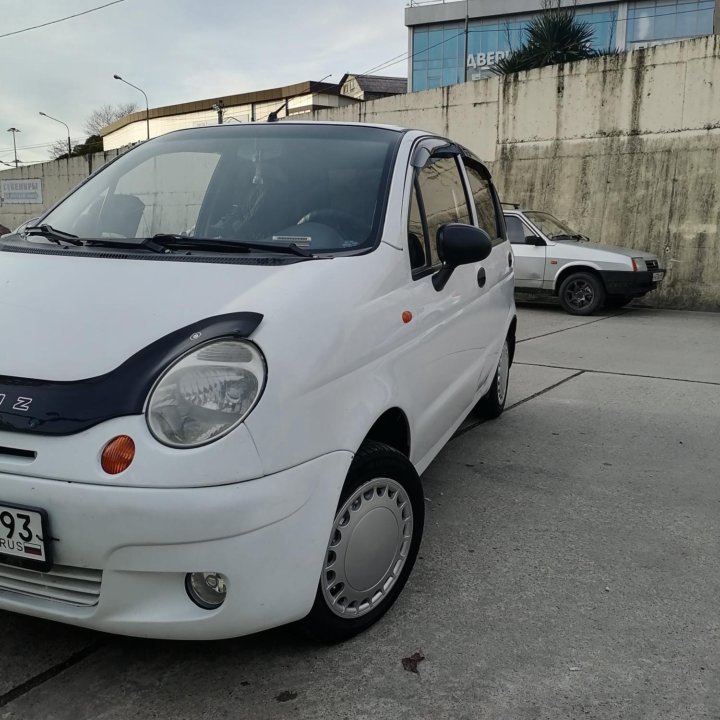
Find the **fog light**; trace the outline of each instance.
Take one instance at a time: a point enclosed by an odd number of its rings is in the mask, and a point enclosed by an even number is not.
[[[210,610],[215,609],[221,606],[225,600],[227,592],[227,579],[224,575],[214,572],[196,572],[187,574],[185,582],[187,592],[191,600],[201,608]]]

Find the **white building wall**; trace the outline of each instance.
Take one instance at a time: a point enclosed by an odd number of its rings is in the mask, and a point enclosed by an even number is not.
[[[150,119],[150,137],[156,137],[180,129],[213,125],[217,124],[218,116],[215,110],[200,111]],[[236,122],[265,121],[270,113],[278,110],[281,118],[285,115],[284,99],[277,98],[267,102],[228,106],[224,106],[224,117],[226,122]],[[297,112],[307,112],[314,108],[336,108],[354,104],[355,100],[341,96],[326,94],[309,94],[290,99],[288,105],[291,114]],[[147,139],[147,128],[145,118],[129,124],[104,136],[103,145],[105,150],[117,149]]]

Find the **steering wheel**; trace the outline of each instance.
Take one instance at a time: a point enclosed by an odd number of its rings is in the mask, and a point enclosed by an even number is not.
[[[297,223],[299,225],[304,223],[313,222],[327,225],[338,231],[345,239],[358,244],[364,241],[367,237],[369,230],[366,224],[362,222],[355,216],[347,212],[331,208],[320,208],[312,211],[303,216]]]

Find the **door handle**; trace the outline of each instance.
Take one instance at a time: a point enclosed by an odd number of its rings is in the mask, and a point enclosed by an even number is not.
[[[486,273],[484,268],[480,268],[477,274],[477,282],[479,287],[482,288],[485,286],[486,282]]]

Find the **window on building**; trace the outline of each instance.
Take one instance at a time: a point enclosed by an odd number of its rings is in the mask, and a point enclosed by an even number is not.
[[[464,27],[462,23],[448,23],[415,28],[413,33],[412,86],[414,91],[429,89],[463,82]]]
[[[627,44],[629,48],[647,44],[705,35],[713,33],[713,17],[715,4],[714,0],[696,0],[688,2],[681,0],[653,0],[629,3],[628,12]]]
[[[412,88],[416,91],[445,86],[473,79],[479,79],[489,75],[492,67],[499,59],[521,45],[525,36],[525,30],[532,14],[522,14],[484,20],[471,20],[468,25],[467,57],[465,53],[465,32],[464,23],[443,23],[414,27],[413,32],[413,55],[411,64]],[[594,34],[592,45],[596,49],[614,48],[617,43],[617,10],[608,4],[577,9],[577,17],[593,26]],[[697,0],[696,4],[713,4],[713,0]],[[712,30],[712,11],[710,11],[710,33]]]
[[[576,18],[590,25],[593,31],[592,47],[597,50],[609,50],[614,49],[618,46],[617,37],[617,24],[618,16],[617,7],[601,6],[590,6],[592,7],[576,8]]]

